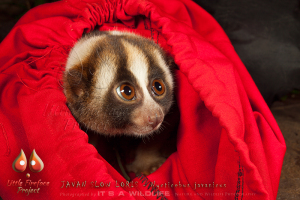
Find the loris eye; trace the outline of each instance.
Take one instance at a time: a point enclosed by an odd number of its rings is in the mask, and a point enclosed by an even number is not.
[[[130,84],[126,83],[121,84],[117,89],[116,88],[117,93],[121,99],[125,100],[126,101],[134,100],[135,96],[135,92],[134,87],[133,88]]]
[[[152,91],[153,91],[155,95],[160,96],[164,94],[165,90],[165,86],[162,80],[160,79],[155,79],[152,84]]]

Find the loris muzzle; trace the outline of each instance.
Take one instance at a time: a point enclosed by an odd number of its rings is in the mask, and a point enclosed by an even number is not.
[[[67,104],[73,115],[79,123],[91,130],[101,134],[110,136],[127,135],[142,137],[147,136],[154,132],[159,132],[161,125],[173,102],[173,88],[174,90],[173,77],[170,68],[171,59],[159,46],[150,40],[132,33],[113,31],[106,31],[104,32],[96,31],[86,35],[78,41],[70,52],[66,65],[64,76],[64,90],[67,100]],[[144,170],[133,166],[132,170],[139,173]],[[146,157],[140,155],[136,157]]]

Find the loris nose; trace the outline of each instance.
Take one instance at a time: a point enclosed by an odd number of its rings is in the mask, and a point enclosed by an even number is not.
[[[162,123],[163,119],[163,114],[160,110],[157,112],[153,113],[150,115],[148,115],[148,124],[152,126],[153,130],[154,129],[158,128],[158,125]]]

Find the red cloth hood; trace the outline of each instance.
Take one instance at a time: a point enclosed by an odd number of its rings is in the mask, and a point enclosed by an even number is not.
[[[84,199],[109,198],[132,199],[216,199],[276,199],[282,163],[286,147],[283,137],[272,115],[247,71],[224,32],[213,18],[190,0],[65,0],[36,7],[23,16],[0,45],[0,103],[0,154],[1,163],[0,196],[4,199],[56,199],[77,198]],[[176,73],[177,90],[176,94],[181,116],[178,132],[177,149],[156,172],[146,177],[139,177],[126,184],[125,179],[101,157],[93,146],[88,143],[88,136],[80,130],[66,105],[66,99],[63,93],[61,79],[68,53],[74,44],[83,34],[96,28],[103,30],[123,29],[148,37],[161,44],[174,58],[179,68]],[[33,148],[44,163],[44,170],[33,174],[27,166],[26,171],[18,173],[13,170],[12,164],[19,154],[22,148],[28,161]],[[28,172],[31,178],[25,177]],[[32,183],[43,182],[38,185]]]

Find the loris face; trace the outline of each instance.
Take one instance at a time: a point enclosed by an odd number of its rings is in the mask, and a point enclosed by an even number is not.
[[[78,41],[71,51],[66,66],[64,77],[64,91],[67,99],[67,103],[72,113],[78,122],[85,125],[86,127],[99,133],[111,135],[120,134],[143,136],[151,133],[159,129],[165,116],[169,110],[172,103],[173,89],[173,79],[168,64],[168,59],[163,50],[153,42],[149,40],[131,33],[112,31],[114,32],[96,32],[89,34]]]

